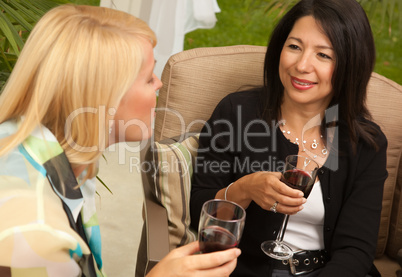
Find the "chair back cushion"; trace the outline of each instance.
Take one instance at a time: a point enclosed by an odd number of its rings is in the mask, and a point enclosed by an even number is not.
[[[168,61],[162,74],[162,81],[164,85],[160,90],[159,94],[155,124],[155,141],[176,136],[188,132],[199,132],[212,113],[218,102],[229,93],[242,89],[246,85],[261,86],[263,82],[263,64],[266,48],[262,46],[230,46],[226,47],[199,48],[185,51],[172,56]]]
[[[387,159],[387,168],[389,176],[385,182],[383,200],[383,207],[377,247],[377,256],[383,255],[384,251],[390,256],[395,258],[399,249],[402,249],[402,197],[401,193],[402,171],[401,157],[402,147],[402,123],[401,116],[402,94],[402,86],[376,73],[373,73],[368,87],[367,104],[375,122],[379,125],[386,136],[388,140]]]

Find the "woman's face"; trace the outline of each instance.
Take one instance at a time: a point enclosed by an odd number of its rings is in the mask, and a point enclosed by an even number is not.
[[[305,16],[296,21],[283,47],[280,58],[279,69],[279,73],[281,81],[284,87],[284,103],[292,103],[298,105],[302,104],[304,109],[309,105],[313,109],[326,109],[330,102],[333,94],[331,81],[335,64],[335,54],[330,41],[312,16]]]
[[[150,42],[144,41],[144,52],[145,56],[143,65],[135,81],[132,86],[123,97],[116,112],[114,119],[114,123],[111,135],[116,137],[111,138],[111,142],[132,141],[140,141],[149,138],[152,134],[152,124],[154,116],[156,103],[156,91],[161,88],[162,83],[153,72],[155,63],[152,46]]]

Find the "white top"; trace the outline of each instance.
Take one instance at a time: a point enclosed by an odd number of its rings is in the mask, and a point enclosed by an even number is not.
[[[324,216],[325,211],[322,197],[322,193],[320,181],[317,181],[314,185],[305,205],[303,210],[294,215],[290,215],[284,237],[284,241],[295,251],[303,249],[304,250],[315,250],[324,249],[324,238],[323,234]]]

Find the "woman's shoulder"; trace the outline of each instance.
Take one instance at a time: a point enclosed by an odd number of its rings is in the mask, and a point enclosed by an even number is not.
[[[0,139],[7,137],[15,133],[17,133],[16,132],[18,128],[18,124],[16,120],[8,120],[1,123],[0,124]]]
[[[358,117],[356,120],[354,129],[350,130],[349,126],[344,118],[340,118],[338,122],[337,135],[338,133],[338,147],[344,151],[352,153],[355,153],[357,147],[363,153],[376,153],[381,150],[382,151],[386,151],[388,145],[388,141],[386,136],[378,123],[370,119],[362,117]],[[352,137],[351,131],[353,132],[356,137],[356,141],[353,142]]]
[[[235,115],[248,116],[257,117],[260,109],[260,90],[256,89],[251,89],[249,90],[244,90],[230,93],[221,99],[215,108],[211,116],[210,120],[215,121],[215,120],[228,119],[232,118]]]
[[[364,126],[368,133],[372,134],[371,135],[374,139],[377,144],[378,145],[382,144],[387,143],[387,138],[383,131],[382,130],[380,125],[374,121],[366,118],[359,118],[359,121],[362,126]],[[360,137],[362,136],[359,133]]]
[[[388,141],[386,136],[382,130],[381,125],[371,119],[361,117],[357,118],[358,127],[355,131],[357,136],[357,144],[363,152],[370,153],[385,152],[388,146]]]
[[[245,100],[252,101],[259,101],[261,93],[261,89],[257,88],[250,88],[250,89],[233,92],[229,94],[225,97],[224,98],[228,99],[233,102],[240,103],[244,103]]]
[[[224,97],[223,96],[222,100],[218,103],[217,108],[230,108],[228,107],[234,108],[240,106],[247,108],[247,107],[256,110],[259,106],[261,102],[260,99],[261,94],[261,90],[258,88],[251,88],[253,89],[243,90],[239,91],[230,93]]]

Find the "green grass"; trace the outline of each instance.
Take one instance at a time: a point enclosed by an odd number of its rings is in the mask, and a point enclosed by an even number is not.
[[[214,28],[205,30],[199,29],[187,34],[185,38],[185,42],[184,49],[188,49],[200,47],[224,46],[242,44],[261,45],[266,46],[270,35],[275,24],[278,20],[278,13],[267,14],[264,10],[264,6],[252,5],[253,1],[239,0],[219,0],[218,3],[222,11],[216,15],[218,20]],[[396,18],[392,24],[392,31],[389,35],[388,27],[381,24],[381,14],[375,14],[374,17],[370,18],[377,51],[377,57],[375,71],[402,85],[402,26],[398,26]],[[254,3],[263,3],[264,1],[254,1]],[[270,0],[265,0],[266,3]]]

